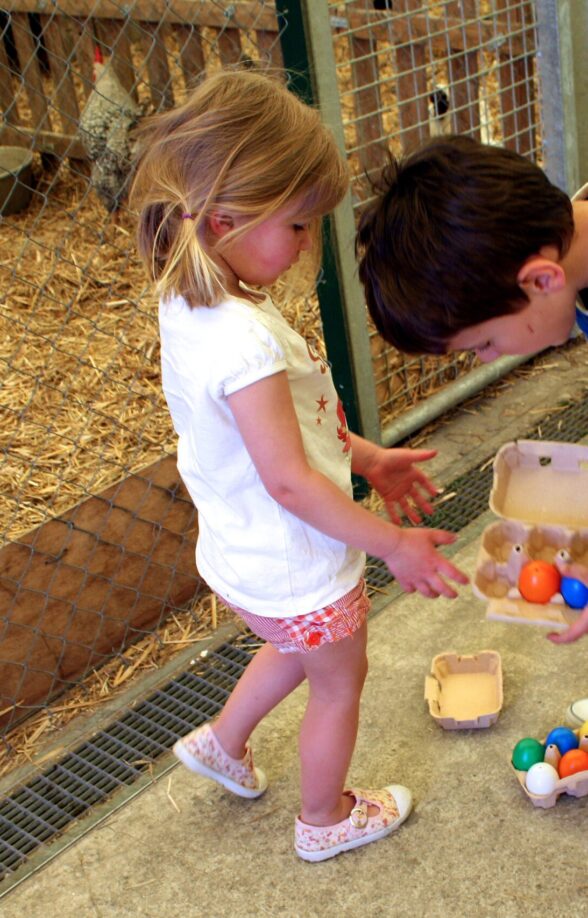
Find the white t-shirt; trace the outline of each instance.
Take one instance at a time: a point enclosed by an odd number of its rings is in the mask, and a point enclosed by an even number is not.
[[[337,600],[357,584],[365,565],[365,554],[324,534],[287,511],[268,494],[243,443],[226,398],[238,390],[277,372],[286,371],[309,464],[352,497],[350,441],[345,418],[328,366],[289,325],[267,297],[256,306],[244,299],[230,298],[215,307],[190,308],[181,297],[159,306],[163,389],[178,438],[178,470],[199,512],[199,527],[196,554],[197,569],[208,585],[231,603],[261,616],[284,617],[309,613]]]

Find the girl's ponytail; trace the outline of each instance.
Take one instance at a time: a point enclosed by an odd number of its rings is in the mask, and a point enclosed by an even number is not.
[[[138,130],[138,152],[130,202],[139,211],[138,250],[163,301],[179,294],[192,306],[215,306],[224,296],[224,276],[207,241],[207,218],[218,205],[246,219],[240,231],[261,222],[290,200],[298,199],[309,219],[316,221],[340,202],[349,185],[346,165],[331,134],[320,119],[318,112],[302,103],[280,80],[256,70],[223,70],[205,78],[180,107],[145,119]]]

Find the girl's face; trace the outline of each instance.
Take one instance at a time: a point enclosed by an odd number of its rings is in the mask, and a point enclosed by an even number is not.
[[[300,212],[296,204],[291,203],[278,210],[265,220],[249,229],[245,229],[238,237],[222,244],[218,252],[228,272],[228,280],[253,286],[270,286],[297,261],[301,253],[312,248],[309,218]],[[237,215],[230,216],[218,214],[216,219],[221,222],[216,224],[212,221],[213,230],[220,239],[225,234],[217,231],[216,226],[226,226],[225,233],[246,226],[250,218]]]

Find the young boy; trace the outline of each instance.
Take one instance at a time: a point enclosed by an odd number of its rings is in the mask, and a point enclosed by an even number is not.
[[[513,151],[483,144],[464,136],[438,137],[399,161],[392,157],[378,182],[376,199],[366,207],[360,222],[356,244],[359,260],[359,275],[364,286],[369,311],[381,336],[403,352],[441,354],[456,350],[473,350],[485,363],[507,354],[530,354],[567,341],[575,322],[588,333],[588,184],[571,199],[550,182],[540,167]],[[572,642],[588,631],[588,606],[566,632],[548,635],[554,643]],[[565,572],[588,583],[588,569],[573,564]],[[571,707],[583,705],[584,720],[588,720],[588,698]]]

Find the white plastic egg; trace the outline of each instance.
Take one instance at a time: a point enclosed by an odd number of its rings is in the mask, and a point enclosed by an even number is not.
[[[531,793],[536,795],[543,796],[553,792],[559,779],[558,771],[550,764],[546,762],[539,762],[532,765],[527,772],[525,782],[527,790]]]

